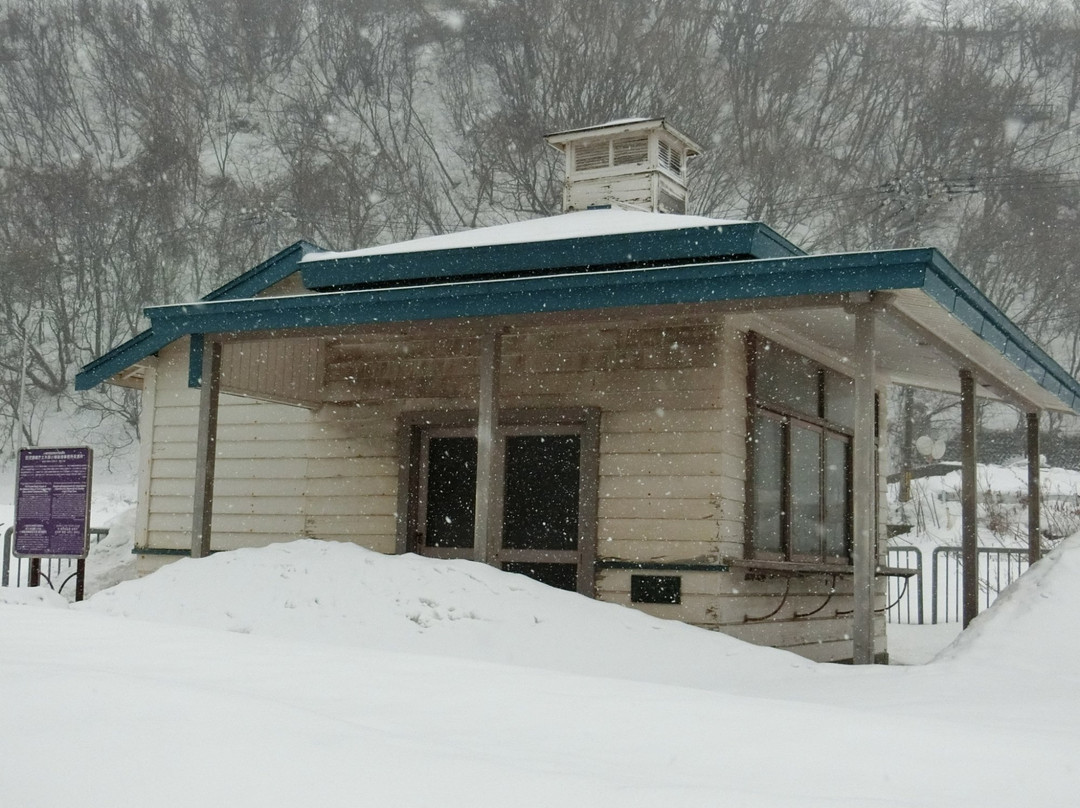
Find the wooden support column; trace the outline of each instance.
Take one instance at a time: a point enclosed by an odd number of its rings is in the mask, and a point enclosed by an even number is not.
[[[853,663],[858,664],[872,664],[875,658],[874,641],[874,586],[877,548],[875,508],[876,464],[875,415],[875,374],[874,313],[869,303],[855,308],[855,352],[854,361],[855,379],[854,404],[855,408],[853,450],[853,545],[854,589]]]
[[[976,405],[974,376],[970,370],[960,370],[961,446],[961,462],[962,484],[961,490],[962,526],[961,552],[962,566],[962,608],[964,629],[978,615],[978,593],[979,587],[978,562],[977,499],[976,463]]]
[[[205,341],[203,346],[199,409],[191,549],[191,557],[200,558],[208,555],[210,551],[213,503],[214,473],[216,454],[217,426],[220,393],[221,359],[222,350],[219,342]]]
[[[487,563],[494,558],[494,553],[495,485],[498,465],[496,431],[498,419],[498,372],[501,350],[501,336],[497,332],[482,335],[480,347],[477,434],[477,468],[474,533],[474,560]]]
[[[1039,411],[1033,411],[1026,414],[1028,475],[1028,529],[1029,561],[1032,565],[1041,558],[1041,524],[1040,468],[1041,452],[1040,454]]]
[[[911,499],[911,485],[914,462],[914,389],[910,386],[905,386],[903,390],[902,417],[903,421],[903,434],[900,448],[902,477],[900,481],[898,498],[901,503],[908,503]]]

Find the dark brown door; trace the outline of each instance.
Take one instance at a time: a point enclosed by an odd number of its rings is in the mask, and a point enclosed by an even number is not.
[[[474,431],[466,428],[433,428],[424,430],[420,436],[419,471],[416,522],[417,528],[416,549],[421,555],[440,558],[473,558],[477,459],[477,443]]]
[[[579,589],[581,518],[581,434],[569,427],[551,427],[548,431],[536,432],[534,427],[512,428],[504,439],[502,518],[497,562],[504,570],[521,573],[554,587],[574,591]]]
[[[520,573],[554,587],[592,594],[592,553],[582,553],[592,541],[585,504],[588,499],[582,465],[583,429],[575,424],[535,425],[502,426],[497,437],[501,453],[495,488],[500,506],[490,561],[504,570]],[[424,426],[418,433],[418,478],[415,484],[414,549],[422,555],[440,558],[475,558],[474,537],[477,460],[477,444],[473,428]]]

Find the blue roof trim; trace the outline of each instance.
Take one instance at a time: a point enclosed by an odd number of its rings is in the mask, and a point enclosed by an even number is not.
[[[897,289],[920,289],[1071,409],[1080,409],[1080,384],[1016,326],[938,252],[930,248],[678,264],[655,267],[614,268],[502,277],[456,278],[446,281],[287,297],[229,299],[225,295],[195,303],[146,309],[153,327],[86,367],[77,378],[78,389],[90,387],[177,339],[190,334],[306,328],[670,304],[679,304]]]
[[[246,298],[258,294],[296,271],[304,255],[321,250],[315,245],[301,240],[287,247],[268,259],[206,295],[202,300],[209,301]],[[90,389],[145,358],[156,353],[178,337],[174,334],[165,334],[151,327],[119,345],[83,367],[75,377],[75,390]]]
[[[936,250],[934,259],[930,264],[923,290],[984,340],[995,347],[1044,389],[1056,396],[1073,411],[1080,411],[1080,384],[990,301],[976,286]]]
[[[287,247],[268,259],[207,294],[202,300],[240,299],[251,297],[261,292],[295,272],[303,257],[311,253],[322,251],[318,246],[302,240]]]
[[[157,329],[173,334],[251,331],[337,326],[389,322],[506,315],[648,305],[680,304],[919,287],[935,251],[925,249],[682,265],[441,283],[298,296],[164,306],[146,310]]]
[[[428,281],[532,274],[545,272],[656,265],[687,261],[709,263],[721,260],[782,257],[804,255],[801,250],[763,224],[750,222],[520,243],[322,259],[314,258],[303,263],[301,271],[305,287],[318,291],[332,291]]]
[[[756,229],[752,235],[750,253],[754,258],[775,258],[806,255],[804,251],[768,227],[762,224],[756,224]]]
[[[152,327],[143,331],[84,366],[75,376],[75,390],[86,390],[91,388],[156,352],[175,339],[175,337],[166,337]]]

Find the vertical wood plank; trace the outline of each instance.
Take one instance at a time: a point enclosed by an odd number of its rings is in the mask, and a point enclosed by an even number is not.
[[[1026,414],[1028,475],[1028,529],[1029,561],[1032,565],[1041,558],[1040,524],[1041,520],[1040,471],[1040,445],[1039,424],[1040,416],[1038,410]]]
[[[978,614],[978,546],[977,523],[976,444],[976,405],[974,376],[969,369],[960,370],[961,401],[961,462],[962,484],[961,497],[962,519],[962,585],[963,627],[967,627]]]
[[[875,424],[875,327],[874,312],[869,305],[860,305],[855,312],[855,410],[853,448],[853,542],[854,596],[853,657],[854,664],[870,664],[874,663],[873,601],[874,571],[876,563],[875,506],[875,459],[876,455]]]
[[[191,557],[200,558],[209,554],[211,538],[213,501],[214,469],[215,462],[221,373],[221,343],[209,340],[202,353],[202,368],[199,407],[191,547]]]
[[[477,435],[477,471],[474,534],[474,560],[486,563],[495,556],[495,548],[491,546],[495,540],[494,518],[497,464],[495,431],[498,417],[498,371],[501,349],[501,336],[497,333],[488,333],[481,337],[480,353],[478,365],[479,377]]]

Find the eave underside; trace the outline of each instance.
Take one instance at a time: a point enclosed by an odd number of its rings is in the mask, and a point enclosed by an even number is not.
[[[465,345],[487,332],[522,333],[555,329],[574,324],[610,325],[654,322],[675,325],[732,319],[738,327],[762,332],[794,347],[805,346],[840,372],[851,373],[849,363],[855,347],[851,305],[862,298],[848,295],[763,299],[749,303],[732,302],[595,310],[525,315],[377,323],[284,330],[216,333],[215,338],[229,346],[225,357],[260,357],[273,370],[273,380],[257,379],[250,367],[231,369],[227,359],[222,389],[233,394],[316,407],[341,401],[340,389],[320,385],[316,377],[328,349],[352,345],[359,351],[363,345],[436,338]],[[980,395],[1012,404],[1022,410],[1072,411],[1058,397],[1046,390],[1002,353],[980,339],[919,290],[905,290],[880,297],[876,369],[880,383],[894,383],[959,394],[959,369],[972,369],[980,384]],[[289,362],[300,350],[317,359],[308,363]],[[467,360],[469,349],[459,347],[455,356]]]

